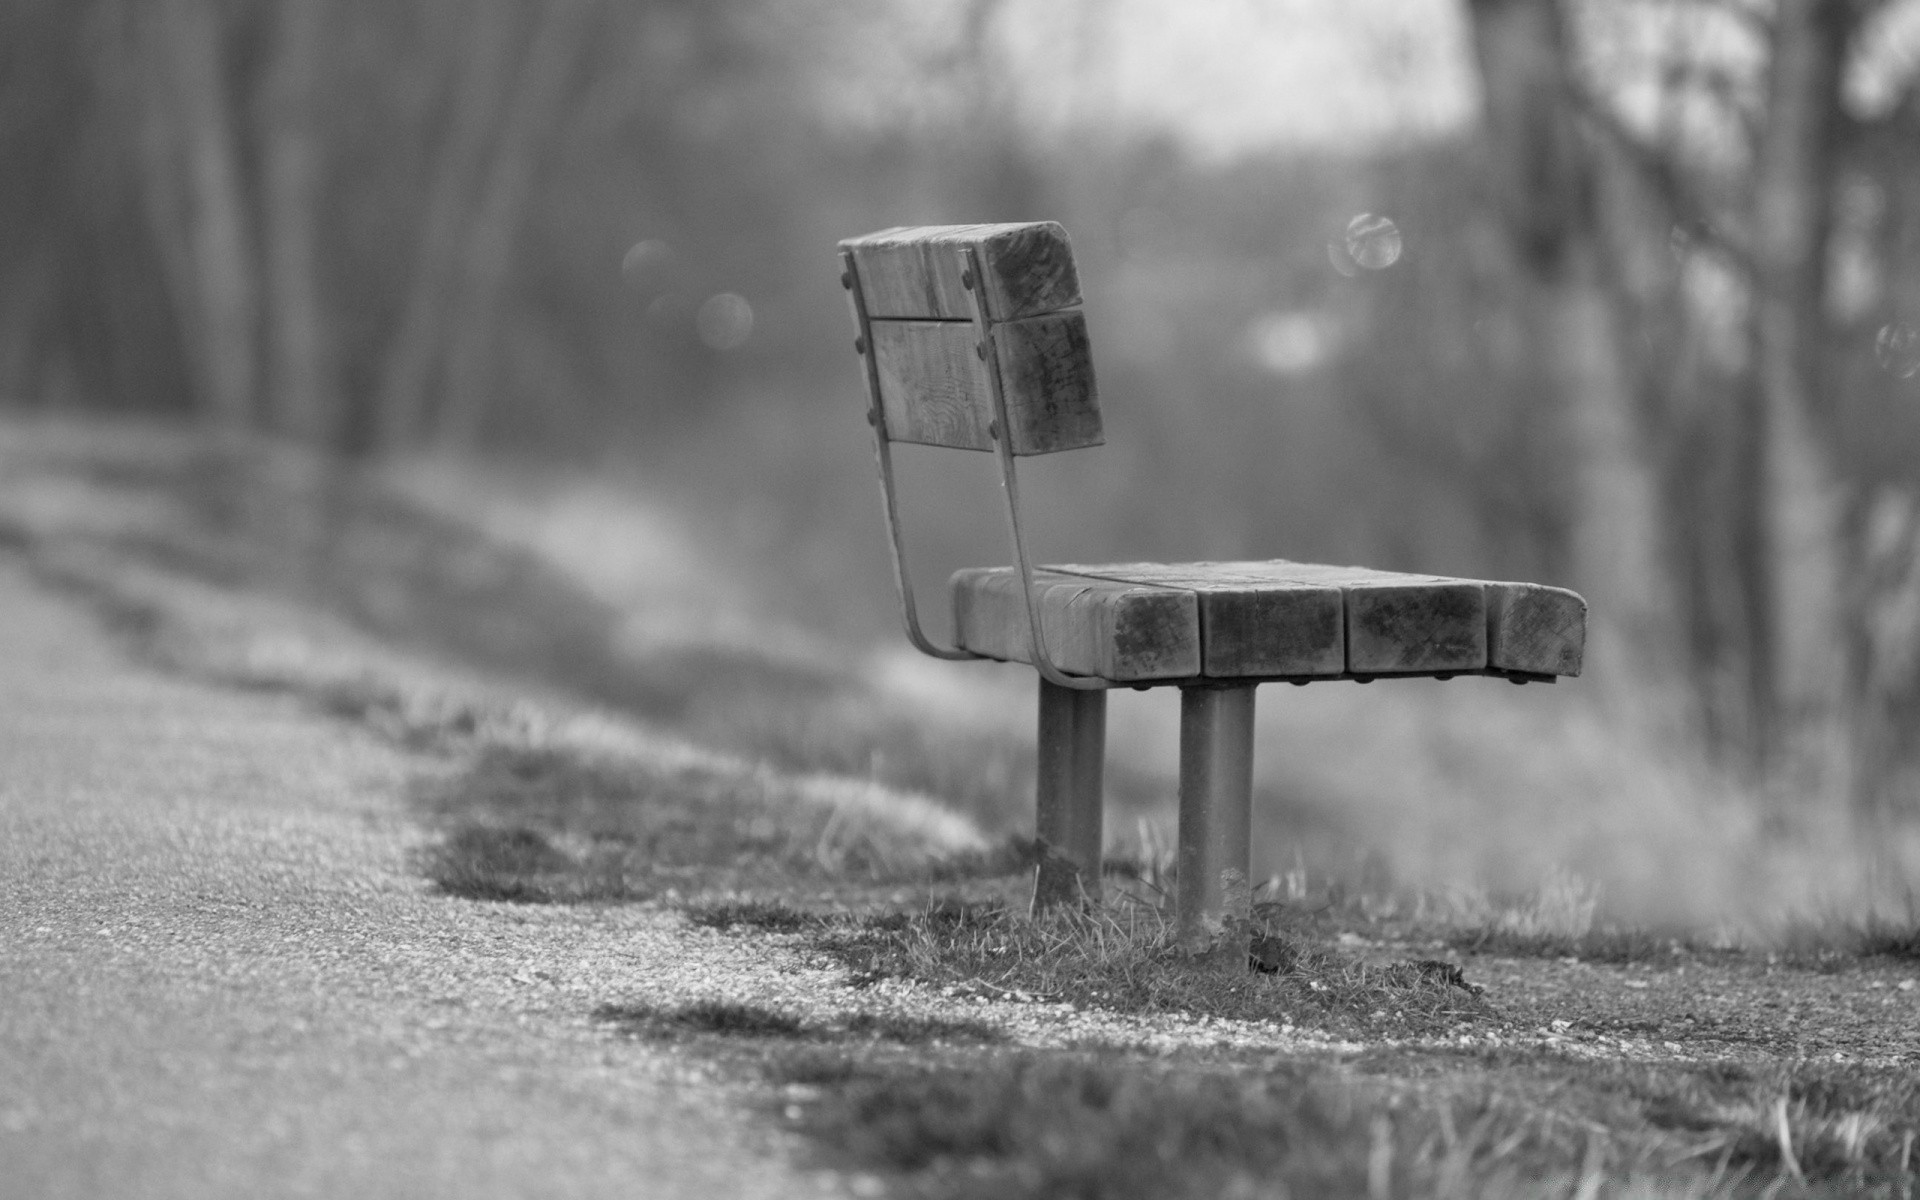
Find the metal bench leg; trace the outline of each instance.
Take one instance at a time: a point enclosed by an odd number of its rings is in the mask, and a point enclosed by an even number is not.
[[[1180,943],[1188,952],[1214,954],[1224,967],[1245,970],[1251,899],[1249,879],[1254,684],[1182,688],[1179,800],[1177,912]]]
[[[1103,763],[1105,740],[1106,692],[1059,687],[1042,678],[1039,686],[1037,809],[1036,833],[1042,847],[1033,902],[1035,909],[1099,898],[1103,823]]]

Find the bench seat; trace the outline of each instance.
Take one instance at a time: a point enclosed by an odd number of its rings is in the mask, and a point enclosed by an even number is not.
[[[1064,671],[1137,687],[1221,680],[1284,680],[1301,683],[1325,679],[1496,674],[1521,682],[1580,674],[1587,605],[1575,592],[1536,584],[1483,581],[1274,560],[1245,562],[1141,563],[1048,566],[1035,571],[1035,599],[1048,656]],[[962,569],[951,579],[956,644],[988,658],[1033,664],[1031,636],[1017,568]]]

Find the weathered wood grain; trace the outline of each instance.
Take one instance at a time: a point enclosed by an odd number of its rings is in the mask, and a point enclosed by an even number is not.
[[[1487,595],[1489,665],[1498,669],[1559,676],[1579,676],[1583,667],[1587,606],[1584,598],[1569,590],[1533,584],[1488,582]]]
[[[1065,672],[1123,682],[1187,678],[1200,674],[1200,623],[1195,595],[1191,592],[1036,571],[1035,596],[1049,658]],[[956,644],[973,652],[1008,661],[1034,662],[1029,623],[1016,568],[976,568],[958,571],[951,580]]]
[[[1475,582],[1452,580],[1408,584],[1358,583],[1347,588],[1348,667],[1355,674],[1421,673],[1479,669],[1487,665],[1487,624],[1485,589]]]
[[[1577,676],[1582,670],[1587,606],[1583,598],[1570,590],[1535,584],[1410,575],[1363,568],[1274,562],[1274,569],[1308,579],[1342,579],[1364,588],[1402,587],[1417,581],[1482,588],[1486,618],[1486,667],[1533,674]],[[1245,569],[1247,564],[1221,564]]]
[[[967,322],[877,320],[869,323],[887,433],[892,440],[962,449],[990,450],[993,403],[987,367],[977,353],[977,330]],[[1008,414],[1012,450],[1017,455],[1035,455],[1102,444],[1103,435],[1084,316],[1077,311],[1046,314],[996,325],[994,338]]]
[[[1104,435],[1084,314],[1072,310],[1003,323],[995,327],[995,341],[1012,436],[1011,448],[1016,455],[1035,455],[1104,444]]]
[[[988,431],[993,412],[984,366],[974,350],[978,338],[970,325],[945,322],[872,321],[869,326],[873,343],[869,350],[878,374],[881,405],[887,436],[894,441],[985,451],[993,447]]]
[[[1081,303],[1078,277],[1066,231],[1056,222],[899,227],[841,241],[841,247],[852,251],[869,316],[876,318],[970,320],[974,313],[963,281],[966,246],[977,248],[982,262],[984,294],[992,320],[1006,321],[1072,307]]]
[[[1359,675],[1479,670],[1487,665],[1486,591],[1479,581],[1381,571],[1364,568],[1272,560],[1267,562],[1225,564],[1246,572],[1341,587],[1345,598],[1348,671]]]
[[[1488,626],[1484,584],[1474,581],[1275,560],[1218,563],[1066,565],[1051,569],[1110,580],[1207,589],[1204,611],[1230,613],[1244,623],[1221,626],[1242,643],[1262,647],[1285,641],[1287,634],[1254,626],[1260,603],[1281,606],[1277,597],[1291,591],[1338,592],[1347,672],[1366,675],[1477,670],[1487,666]],[[1219,671],[1210,666],[1207,675],[1325,675],[1342,673],[1323,657],[1313,669],[1265,669],[1258,652],[1239,658],[1232,649],[1223,649]],[[1203,656],[1212,664],[1211,623],[1203,623]],[[1327,644],[1317,636],[1308,642],[1324,649]]]
[[[1132,563],[1103,566],[1061,565],[1050,569],[1073,574],[1187,590],[1195,593],[1201,616],[1203,674],[1210,677],[1287,676],[1329,676],[1342,674],[1346,665],[1343,591],[1338,586],[1304,583],[1236,569],[1246,564],[1189,563],[1185,564]]]

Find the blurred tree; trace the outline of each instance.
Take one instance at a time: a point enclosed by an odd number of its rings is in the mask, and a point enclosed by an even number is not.
[[[272,400],[267,416],[274,428],[310,443],[331,446],[339,442],[342,400],[331,357],[333,336],[319,279],[318,258],[322,251],[321,188],[325,169],[322,84],[328,73],[330,9],[320,0],[278,5],[272,14],[272,41],[260,128],[263,264],[266,283],[266,385]]]
[[[494,402],[493,384],[498,368],[496,337],[505,308],[513,255],[552,132],[560,125],[570,82],[599,7],[593,0],[573,0],[537,6],[534,31],[513,82],[512,91],[477,198],[467,235],[462,287],[457,297],[451,341],[446,353],[448,367],[445,394],[434,423],[432,442],[470,447],[476,444],[487,412]]]
[[[1628,356],[1602,262],[1594,148],[1578,134],[1569,86],[1569,49],[1560,9],[1538,0],[1472,0],[1469,7],[1484,99],[1485,150],[1495,209],[1503,214],[1529,294],[1521,296],[1520,316],[1571,440],[1574,480],[1570,529],[1573,581],[1591,601],[1594,675],[1620,699],[1632,696],[1637,709],[1669,725],[1677,714],[1670,704],[1647,705],[1647,697],[1674,695],[1682,641],[1680,597],[1671,576],[1664,504],[1627,364]]]
[[[1764,744],[1800,777],[1793,782],[1826,796],[1852,794],[1849,709],[1856,698],[1849,668],[1850,616],[1843,601],[1847,563],[1846,503],[1832,448],[1834,332],[1827,322],[1827,272],[1840,148],[1843,66],[1854,31],[1868,6],[1856,0],[1780,0],[1772,12],[1764,119],[1756,148],[1752,178],[1753,361],[1760,403],[1766,595],[1757,607],[1763,615],[1757,674],[1765,707],[1759,713]]]
[[[141,189],[192,371],[209,420],[219,428],[250,428],[256,419],[259,387],[258,322],[262,296],[254,212],[243,173],[228,43],[221,13],[210,0],[121,0],[112,9],[129,73],[138,91],[127,97],[123,114],[139,152]]]
[[[1844,358],[1860,348],[1844,313],[1854,306],[1832,268],[1863,235],[1842,226],[1840,198],[1865,174],[1896,177],[1915,157],[1910,144],[1886,136],[1902,110],[1865,124],[1847,109],[1847,74],[1868,47],[1862,33],[1891,4],[1881,0],[1783,0],[1760,6],[1731,0],[1655,0],[1628,13],[1569,2],[1590,42],[1614,41],[1611,55],[1575,47],[1562,70],[1578,82],[1585,124],[1634,176],[1650,205],[1611,213],[1622,243],[1670,247],[1680,262],[1677,287],[1622,280],[1621,291],[1637,291],[1643,329],[1669,356],[1655,420],[1671,431],[1695,430],[1661,468],[1693,561],[1687,564],[1696,662],[1720,667],[1705,689],[1718,728],[1789,795],[1864,802],[1881,786],[1856,772],[1863,737],[1887,723],[1863,685],[1861,646],[1870,640],[1861,601],[1861,503],[1885,429],[1849,435],[1845,421],[1866,381]],[[1631,18],[1655,48],[1651,65],[1620,51],[1620,28]],[[1897,228],[1916,214],[1878,201],[1861,221]],[[1861,148],[1870,139],[1879,162],[1862,165]],[[1744,681],[1736,688],[1714,686],[1730,672]],[[1876,196],[1898,199],[1891,185]]]
[[[458,80],[418,221],[408,298],[387,348],[374,404],[378,446],[397,450],[423,440],[471,445],[495,394],[499,332],[517,239],[533,197],[541,164],[561,119],[569,81],[600,7],[589,0],[531,7],[507,0],[478,3],[442,1],[433,23],[451,33],[457,30],[464,51],[447,74]]]

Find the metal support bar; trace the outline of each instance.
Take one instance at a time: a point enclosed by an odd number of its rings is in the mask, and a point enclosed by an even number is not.
[[[863,356],[869,406],[867,418],[875,437],[875,450],[897,594],[900,600],[904,625],[910,643],[923,653],[944,660],[968,660],[983,657],[966,650],[939,646],[926,636],[919,625],[912,583],[906,560],[904,537],[899,518],[890,446],[882,404],[878,367],[875,360],[871,324],[852,251],[841,251],[843,266],[842,285],[848,292],[858,335],[854,349]]]
[[[1042,678],[1039,683],[1038,764],[1036,807],[1036,833],[1041,855],[1037,868],[1033,901],[1034,909],[1099,900],[1101,889],[1101,858],[1103,835],[1103,770],[1106,705],[1106,692],[1061,688]]]
[[[969,292],[979,341],[976,348],[985,368],[994,414],[990,427],[1000,464],[1007,517],[1016,563],[1020,571],[1036,667],[1043,679],[1063,689],[1098,690],[1111,686],[1105,679],[1069,675],[1057,669],[1047,653],[1033,595],[1033,575],[1020,525],[1017,486],[1010,442],[1008,416],[985,287],[975,285],[983,277],[977,251],[966,248],[968,267],[962,282]],[[960,648],[939,646],[924,634],[919,624],[898,509],[898,504],[871,325],[853,252],[842,250],[842,283],[847,292],[858,332],[854,348],[863,356],[869,403],[867,418],[875,434],[875,449],[897,593],[901,603],[904,626],[910,642],[926,655],[949,660],[977,659],[983,656]]]
[[[1249,875],[1254,696],[1256,684],[1227,686],[1198,686],[1181,688],[1177,919],[1180,944],[1188,952],[1216,958],[1224,969],[1246,970],[1251,898]]]
[[[1034,596],[1033,574],[1021,526],[1011,429],[996,344],[979,254],[973,247],[964,248],[967,267],[961,280],[969,295],[978,341],[976,350],[985,367],[994,415],[988,428],[1000,467],[1009,532],[1020,577],[1034,658],[1033,665],[1045,681],[1063,689],[1096,690],[1111,686],[1105,679],[1068,675],[1055,665],[1048,654]]]

